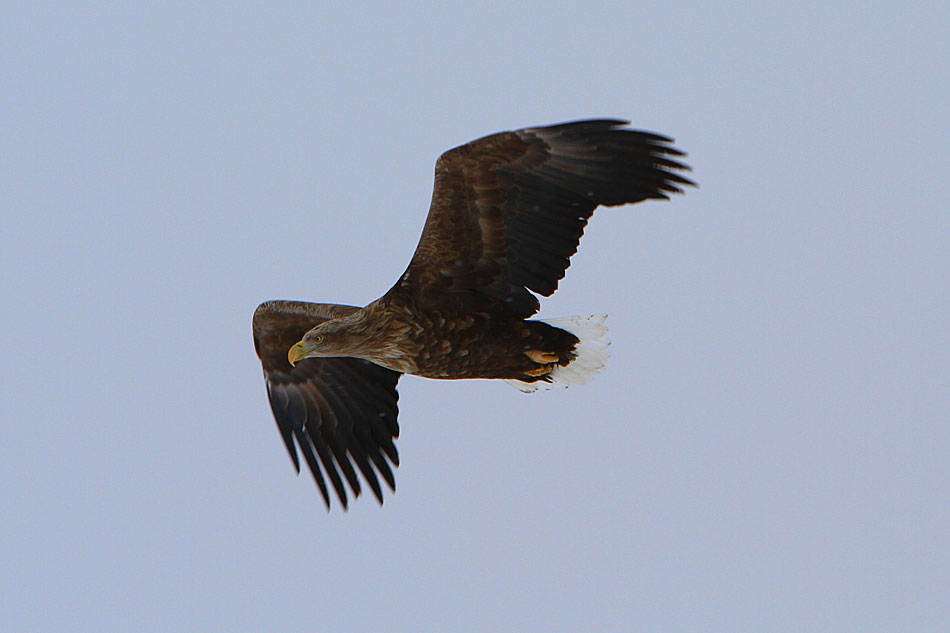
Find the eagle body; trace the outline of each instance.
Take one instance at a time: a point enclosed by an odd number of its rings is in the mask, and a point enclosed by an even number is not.
[[[541,321],[519,319],[499,309],[476,311],[466,309],[461,298],[435,309],[428,310],[419,306],[407,293],[391,292],[378,300],[345,316],[328,321],[315,328],[311,337],[322,337],[323,357],[332,357],[345,352],[347,356],[361,358],[398,372],[439,379],[507,379],[531,382],[542,379],[558,365],[566,365],[575,357],[574,348],[579,339],[569,332]]]
[[[302,453],[329,509],[329,482],[344,508],[348,503],[347,486],[357,497],[362,490],[358,471],[382,504],[380,477],[394,490],[392,467],[399,465],[394,442],[399,433],[396,384],[402,373],[441,379],[485,378],[507,380],[524,391],[534,391],[539,385],[584,383],[605,365],[607,344],[602,316],[546,320],[529,319],[540,307],[538,297],[554,294],[595,208],[666,198],[692,183],[678,172],[690,169],[678,160],[683,155],[666,136],[628,129],[618,120],[588,120],[490,135],[444,153],[437,162],[432,200],[420,241],[406,271],[388,292],[364,307],[271,300],[258,306],[253,323],[255,347],[263,366],[269,399],[279,430],[297,470]]]

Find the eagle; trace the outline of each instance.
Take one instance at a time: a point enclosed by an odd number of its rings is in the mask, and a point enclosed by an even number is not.
[[[359,472],[381,505],[384,499],[380,478],[395,492],[394,468],[400,463],[394,440],[399,436],[397,382],[404,373],[439,379],[501,379],[525,391],[584,383],[603,367],[608,355],[604,315],[545,320],[530,319],[540,308],[538,296],[552,296],[563,278],[589,219],[598,206],[617,206],[652,199],[664,199],[694,184],[680,173],[690,169],[670,137],[628,128],[628,121],[599,118],[492,134],[445,152],[436,163],[433,196],[422,234],[409,265],[390,290],[364,307],[296,301],[265,301],[253,316],[253,340],[263,368],[268,398],[283,442],[298,473],[301,453],[329,511],[331,486],[344,510],[348,507],[347,485],[355,498],[362,494]]]

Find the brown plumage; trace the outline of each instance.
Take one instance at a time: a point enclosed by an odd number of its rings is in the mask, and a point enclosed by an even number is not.
[[[526,390],[550,381],[584,381],[605,359],[602,319],[578,319],[558,325],[527,319],[541,307],[536,295],[551,296],[563,277],[589,218],[598,205],[613,206],[654,198],[663,199],[692,183],[676,172],[687,169],[668,137],[625,128],[622,120],[589,120],[491,135],[446,152],[436,163],[433,198],[422,235],[407,270],[388,292],[364,308],[274,300],[258,306],[253,323],[255,346],[263,365],[270,403],[285,444],[299,472],[299,446],[329,509],[328,477],[344,509],[348,499],[344,479],[356,497],[360,494],[359,469],[381,504],[383,499],[377,473],[394,490],[392,467],[399,464],[394,439],[398,436],[396,383],[403,372],[433,378],[495,378],[513,381]],[[588,364],[584,346],[599,350]]]

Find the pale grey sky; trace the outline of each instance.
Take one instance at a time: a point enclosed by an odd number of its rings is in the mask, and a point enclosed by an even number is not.
[[[30,3],[4,8],[0,32],[0,255],[3,424],[0,428],[0,627],[5,631],[795,631],[946,631],[950,625],[950,428],[950,263],[947,3],[844,3],[523,3],[512,5],[245,3]],[[410,258],[427,210],[438,153],[489,132],[585,117],[618,117],[677,139],[702,187],[680,198],[596,213],[559,293],[544,303],[543,317],[609,312],[613,355],[606,372],[584,388],[526,396],[501,383],[401,380],[398,492],[380,508],[370,496],[328,515],[309,476],[295,477],[269,411],[249,327],[257,303],[277,297],[364,305],[390,287]]]

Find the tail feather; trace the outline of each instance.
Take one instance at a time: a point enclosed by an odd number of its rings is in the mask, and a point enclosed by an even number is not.
[[[557,367],[548,377],[550,381],[542,380],[527,382],[516,380],[504,381],[525,393],[532,393],[540,389],[547,390],[559,387],[564,388],[574,385],[585,384],[606,367],[606,362],[610,355],[605,322],[607,315],[579,316],[541,320],[550,325],[568,331],[579,339],[575,348],[576,358],[567,365]]]

